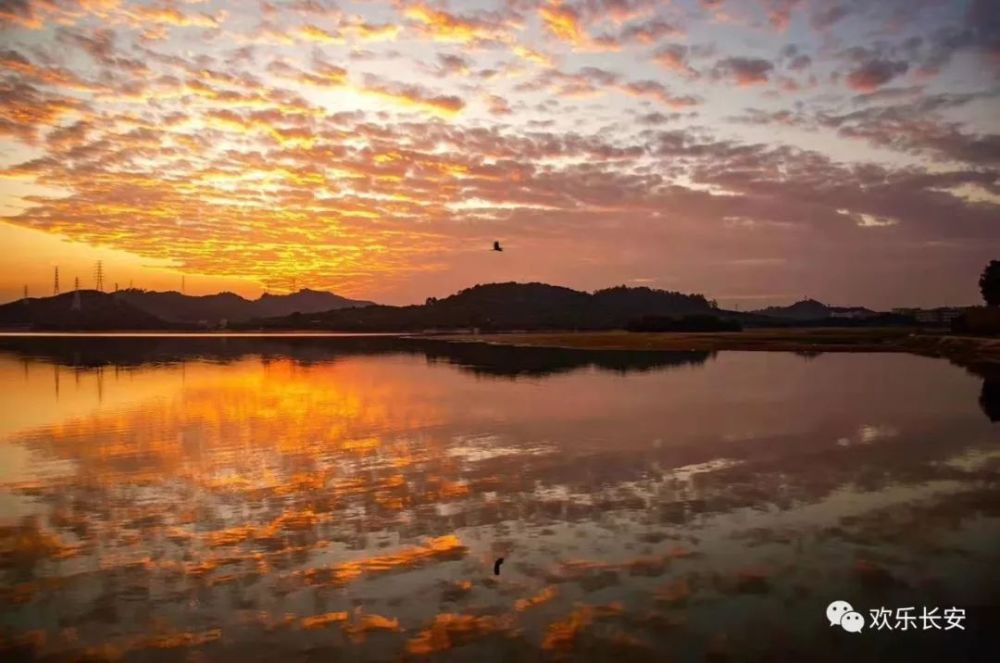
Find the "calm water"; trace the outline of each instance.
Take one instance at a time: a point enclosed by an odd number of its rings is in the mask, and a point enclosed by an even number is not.
[[[0,340],[0,626],[6,655],[174,660],[541,660],[845,660],[982,654],[995,628],[1000,585],[1000,424],[996,424],[996,384],[946,361],[905,355],[742,353],[599,353],[465,346],[381,338],[6,339]],[[963,607],[966,630],[848,633],[827,623],[824,608],[834,599],[846,599],[862,614],[879,607]],[[499,577],[492,572],[497,557],[505,557]]]

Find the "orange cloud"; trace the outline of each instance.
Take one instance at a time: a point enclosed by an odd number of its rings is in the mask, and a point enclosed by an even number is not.
[[[312,72],[306,72],[298,69],[281,60],[275,60],[268,66],[267,71],[276,76],[306,85],[318,87],[338,87],[346,85],[348,81],[348,72],[344,68],[322,62],[314,62]]]
[[[510,630],[512,626],[511,620],[492,616],[481,616],[447,613],[436,615],[432,623],[407,643],[406,649],[409,654],[415,656],[427,656],[437,652],[446,651],[471,641],[496,633]]]
[[[301,628],[312,629],[322,628],[332,623],[343,622],[347,621],[349,614],[345,611],[335,611],[311,616],[300,619]]]
[[[371,24],[359,18],[355,18],[347,21],[342,25],[342,29],[347,33],[353,36],[357,40],[370,42],[389,41],[396,39],[401,30],[400,26],[391,23],[379,24]]]
[[[665,86],[658,82],[650,80],[644,80],[625,83],[619,86],[622,91],[633,96],[644,97],[650,97],[673,109],[683,109],[698,105],[702,102],[699,98],[689,95],[676,95],[670,92]]]
[[[34,30],[40,29],[45,26],[43,17],[36,12],[36,6],[27,0],[19,0],[21,1],[7,2],[0,4],[0,24],[6,24]]]
[[[319,27],[312,25],[304,25],[294,30],[293,34],[302,39],[322,43],[344,43],[343,38],[338,35],[334,35]]]
[[[544,589],[536,595],[522,599],[518,599],[515,603],[515,610],[520,612],[547,602],[553,599],[559,593],[555,587],[551,586]]]
[[[121,0],[77,0],[64,4],[49,0],[7,0],[0,4],[0,25],[6,24],[17,27],[35,30],[43,28],[47,22],[54,22],[66,25],[74,23],[89,13],[104,17],[121,5]]]
[[[546,31],[560,41],[567,43],[576,51],[616,51],[620,49],[620,44],[617,38],[607,34],[593,37],[588,32],[578,11],[571,6],[561,4],[560,0],[551,0],[549,4],[540,6],[538,12]]]
[[[417,22],[426,36],[438,41],[465,43],[487,40],[505,39],[505,31],[503,26],[492,24],[486,21],[464,18],[446,11],[434,9],[422,4],[407,6],[403,15]]]
[[[539,7],[539,13],[545,27],[552,35],[561,40],[577,46],[583,46],[589,43],[589,36],[580,23],[580,18],[577,12],[570,7],[556,3]]]
[[[89,92],[99,91],[106,88],[86,82],[73,73],[64,69],[53,67],[44,67],[36,65],[16,51],[9,50],[0,52],[0,68],[15,72],[25,77],[46,85],[57,86],[69,90]]]
[[[217,27],[225,20],[228,15],[226,11],[221,11],[213,15],[201,12],[195,13],[184,13],[174,7],[166,6],[153,7],[140,5],[123,11],[123,14],[133,20],[135,27],[145,27],[149,22],[179,27],[190,27],[213,28]]]
[[[554,63],[553,58],[547,54],[527,47],[517,43],[512,49],[515,54],[527,61],[545,67],[552,67]]]
[[[31,86],[23,83],[0,83],[0,134],[16,138],[26,143],[33,143],[38,136],[40,130],[55,126],[58,120],[65,114],[85,110],[87,105],[77,99],[57,96],[40,92]]]
[[[624,610],[620,603],[613,603],[606,606],[581,605],[574,609],[572,613],[564,619],[551,623],[546,631],[541,648],[547,650],[556,650],[571,651],[574,647],[578,637],[584,631],[598,618],[620,614]]]
[[[661,66],[667,70],[681,74],[689,78],[696,78],[700,75],[688,62],[688,47],[676,44],[670,44],[658,50],[654,56],[654,60]]]
[[[396,553],[344,562],[335,566],[312,569],[294,574],[301,577],[309,584],[327,584],[338,585],[352,581],[366,574],[372,575],[407,569],[439,560],[460,559],[468,550],[455,535],[447,535],[428,540],[426,545],[406,548]]]
[[[461,98],[451,95],[437,95],[418,86],[385,82],[369,75],[364,86],[358,89],[363,93],[383,99],[404,107],[410,107],[444,117],[451,117],[462,111],[466,104]]]

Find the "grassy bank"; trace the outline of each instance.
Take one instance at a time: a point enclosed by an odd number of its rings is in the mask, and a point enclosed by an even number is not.
[[[443,336],[439,338],[456,342],[480,342],[503,345],[613,350],[716,351],[724,350],[814,352],[906,352],[929,356],[947,357],[961,363],[1000,363],[1000,339],[932,333],[910,328],[783,328],[779,329],[751,329],[740,332],[713,332],[633,333],[621,331],[597,332],[549,332]]]

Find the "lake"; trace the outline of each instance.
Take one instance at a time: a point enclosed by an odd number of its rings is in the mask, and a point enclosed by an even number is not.
[[[515,348],[384,337],[6,337],[0,337],[0,641],[8,656],[142,660],[682,660],[916,660],[980,656],[996,632],[1000,585],[1000,428],[996,414],[996,383],[944,360],[900,354],[658,353]],[[868,622],[859,634],[829,624],[825,609],[834,600],[845,600]],[[907,608],[966,611],[937,628],[907,619]],[[888,626],[876,629],[871,611],[892,610]]]

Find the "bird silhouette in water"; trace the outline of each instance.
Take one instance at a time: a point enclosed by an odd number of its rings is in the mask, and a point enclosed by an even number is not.
[[[498,576],[499,574],[500,576],[500,567],[505,559],[502,556],[495,561],[494,570],[494,574]]]
[[[494,241],[492,250],[497,252],[501,252],[504,250],[501,246],[499,241]]]

